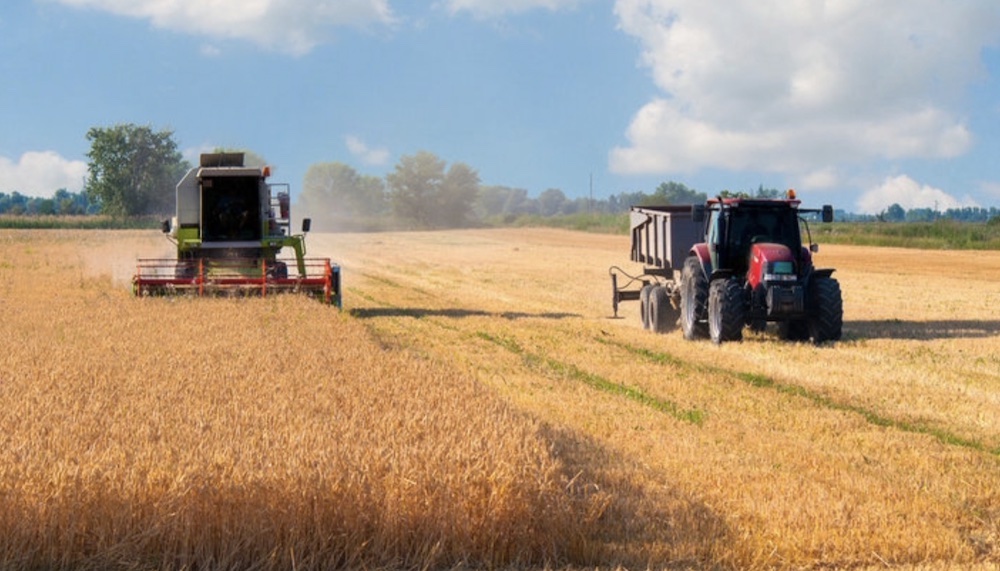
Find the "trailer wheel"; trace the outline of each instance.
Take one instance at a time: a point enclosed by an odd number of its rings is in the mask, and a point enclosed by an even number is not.
[[[649,330],[651,326],[649,316],[650,312],[649,309],[652,285],[647,284],[641,288],[639,297],[640,303],[640,315],[642,322],[643,330]]]
[[[729,341],[741,341],[743,328],[746,320],[746,306],[743,286],[740,280],[736,278],[714,280],[711,284],[709,296],[709,328],[712,341],[717,344]]]
[[[830,277],[821,277],[813,280],[810,299],[812,304],[810,317],[808,321],[809,334],[813,342],[817,344],[829,341],[836,341],[841,339],[843,318],[842,299],[841,289],[837,280]]]
[[[686,258],[681,275],[681,324],[684,336],[688,341],[708,337],[708,325],[703,321],[707,316],[707,309],[709,289],[708,282],[698,258],[693,256]]]
[[[654,286],[650,293],[650,306],[649,321],[651,330],[655,333],[661,334],[671,331],[677,324],[680,314],[680,310],[672,305],[665,286]]]

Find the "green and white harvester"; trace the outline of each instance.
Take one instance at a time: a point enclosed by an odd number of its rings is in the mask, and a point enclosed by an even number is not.
[[[301,234],[293,234],[291,230],[289,185],[282,183],[269,183],[270,167],[244,167],[244,153],[201,154],[199,166],[190,170],[176,186],[176,216],[163,222],[163,231],[176,245],[177,259],[139,259],[133,282],[133,292],[140,296],[176,295],[267,295],[283,292],[305,293],[338,307],[342,305],[340,267],[328,258],[306,258],[305,234],[310,229],[310,218],[303,219]],[[279,254],[285,247],[294,252],[294,259],[280,259]]]

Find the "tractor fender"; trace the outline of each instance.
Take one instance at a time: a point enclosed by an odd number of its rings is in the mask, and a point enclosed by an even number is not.
[[[689,256],[694,256],[698,258],[701,264],[706,279],[710,280],[713,274],[710,251],[707,243],[699,243],[692,246],[691,250],[689,252]]]
[[[809,291],[812,285],[813,280],[823,278],[830,278],[836,269],[811,269],[803,278],[803,284],[807,291]]]

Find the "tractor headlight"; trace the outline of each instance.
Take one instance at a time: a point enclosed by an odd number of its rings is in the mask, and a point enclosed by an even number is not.
[[[778,262],[772,262],[767,265],[767,270],[764,275],[764,281],[777,281],[781,282],[796,281],[798,278],[794,270],[794,264],[790,261],[780,261]]]

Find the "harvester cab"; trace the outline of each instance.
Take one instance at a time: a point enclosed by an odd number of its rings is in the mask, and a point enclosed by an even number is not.
[[[304,219],[301,233],[293,234],[291,227],[289,185],[281,183],[269,183],[270,167],[245,167],[243,153],[213,153],[201,155],[199,166],[188,171],[176,187],[176,215],[163,223],[162,230],[176,245],[177,259],[140,259],[132,282],[135,295],[193,294],[198,295],[264,295],[277,292],[300,292],[310,294],[328,303],[341,307],[340,267],[326,258],[306,258],[305,234],[310,228],[310,219]],[[281,259],[277,256],[285,248],[292,249],[295,259]]]

